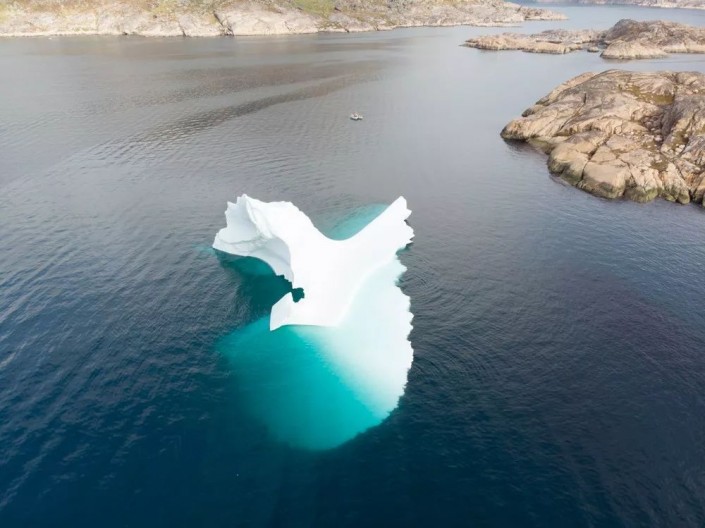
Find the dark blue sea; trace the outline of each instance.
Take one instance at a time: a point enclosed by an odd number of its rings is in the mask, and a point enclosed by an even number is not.
[[[459,46],[466,38],[503,28],[413,28],[369,34],[228,39],[42,38],[0,40],[0,528],[87,527],[705,527],[705,210],[698,206],[600,200],[550,177],[543,153],[501,140],[500,129],[559,83],[582,72],[609,69],[705,71],[705,55],[676,55],[660,60],[608,64],[595,54],[542,55],[483,52]],[[291,200],[326,233],[355,232],[355,221],[402,195],[408,200],[415,240],[399,257],[406,269],[398,284],[411,301],[414,359],[403,396],[389,416],[361,424],[333,447],[305,447],[273,433],[269,411],[303,435],[355,420],[354,397],[330,397],[318,374],[309,377],[307,348],[281,340],[267,350],[270,363],[259,362],[260,339],[241,339],[260,326],[287,285],[210,249],[216,231],[225,225],[224,206],[243,192],[263,200]],[[608,7],[558,8],[572,17],[568,22],[528,23],[519,32],[558,27],[607,28],[621,18],[666,18],[705,26],[705,12]],[[305,406],[299,396],[315,385],[321,395]],[[351,111],[365,114],[361,123],[348,120]],[[286,377],[295,369],[305,373],[297,382]]]

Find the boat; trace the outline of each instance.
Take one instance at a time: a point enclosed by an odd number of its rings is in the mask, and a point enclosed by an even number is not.
[[[355,120],[356,121],[364,119],[362,118],[364,117],[360,114],[356,112],[352,114],[351,113],[350,118],[351,120]]]

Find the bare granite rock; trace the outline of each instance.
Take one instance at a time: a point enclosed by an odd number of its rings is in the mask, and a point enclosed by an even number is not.
[[[586,30],[550,30],[531,35],[512,33],[483,36],[467,40],[464,45],[470,47],[487,50],[518,50],[535,53],[566,53],[583,49],[592,52],[602,51],[602,58],[619,60],[662,58],[671,53],[705,53],[705,28],[696,27],[672,22],[658,21],[641,22],[624,19],[606,31]]]
[[[705,28],[665,21],[637,21],[624,19],[602,34],[601,40],[607,45],[617,41],[632,42],[637,42],[658,48],[667,53],[705,53]]]
[[[562,54],[581,49],[587,44],[595,42],[599,36],[600,32],[587,30],[583,31],[548,30],[538,34],[527,35],[512,33],[504,33],[496,35],[487,35],[466,41],[465,46],[488,50],[518,50],[535,53]]]
[[[647,73],[609,70],[602,73],[586,73],[565,82],[524,112],[522,117],[509,123],[500,134],[504,139],[525,141],[536,145],[549,155],[548,164],[549,170],[571,184],[593,194],[607,198],[623,197],[640,202],[650,201],[659,196],[668,200],[681,203],[695,202],[702,203],[705,192],[705,74],[693,72],[653,72]]]
[[[661,58],[669,56],[666,52],[659,48],[650,44],[643,44],[638,41],[628,42],[620,40],[610,43],[605,50],[601,53],[601,57],[608,59],[630,60],[633,59],[644,59]]]
[[[564,16],[547,10],[521,6],[500,0],[460,0],[452,2],[441,0],[334,0],[327,1],[285,0],[214,0],[207,2],[196,0],[43,0],[39,2],[20,0],[4,3],[0,0],[0,36],[82,35],[87,34],[165,36],[232,36],[302,34],[306,33],[367,31],[412,26],[447,26],[456,25],[501,26],[517,25],[527,20],[563,20]]]

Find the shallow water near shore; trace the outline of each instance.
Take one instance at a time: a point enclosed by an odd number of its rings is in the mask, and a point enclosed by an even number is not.
[[[382,33],[238,39],[69,38],[0,40],[0,368],[0,526],[538,526],[701,526],[705,524],[705,284],[705,210],[658,201],[646,205],[600,200],[549,177],[542,153],[501,141],[500,128],[559,83],[579,73],[613,68],[705,71],[705,55],[636,62],[607,62],[588,52],[560,56],[484,52],[458,46],[467,38],[505,28],[410,28]],[[220,344],[265,317],[285,286],[253,268],[237,269],[207,249],[224,220],[225,201],[245,192],[263,200],[291,200],[327,232],[342,228],[337,222],[402,195],[408,200],[415,237],[412,249],[401,253],[401,290],[412,299],[414,360],[404,394],[391,415],[338,446],[323,450],[294,448],[248,409],[248,393],[266,382],[266,369],[257,368],[248,382]],[[705,26],[705,12],[630,8],[548,6],[569,14],[570,21],[529,23],[516,30],[530,32],[559,27],[607,28],[621,18],[669,19]],[[360,123],[347,118],[354,110],[366,116]]]

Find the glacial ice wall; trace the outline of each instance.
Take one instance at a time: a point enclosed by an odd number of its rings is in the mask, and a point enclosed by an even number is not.
[[[307,216],[288,202],[265,203],[242,195],[235,204],[229,203],[226,213],[227,227],[218,232],[212,247],[227,253],[258,258],[269,264],[275,274],[282,275],[296,288],[303,288],[304,297],[296,302],[290,293],[274,304],[270,317],[236,330],[220,341],[219,349],[232,362],[239,401],[279,440],[294,446],[309,449],[328,449],[346,442],[361,432],[382,422],[396,408],[405,388],[414,353],[409,338],[412,318],[409,299],[396,284],[405,269],[395,254],[410,242],[414,231],[404,222],[410,213],[401,197],[374,218],[357,219],[365,224],[354,235],[342,240],[333,240],[320,233]]]

